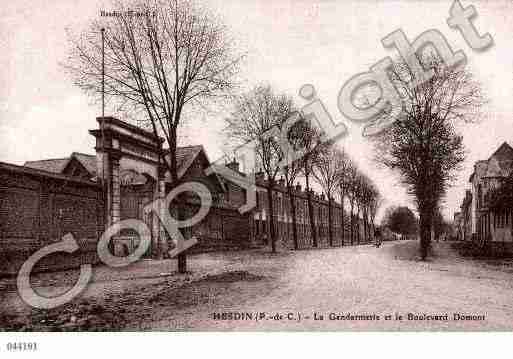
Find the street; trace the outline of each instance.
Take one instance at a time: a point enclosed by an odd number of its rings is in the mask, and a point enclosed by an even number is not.
[[[254,251],[204,254],[190,258],[191,274],[185,277],[156,275],[164,264],[145,262],[139,266],[139,279],[95,280],[81,297],[68,305],[49,311],[31,311],[19,302],[16,292],[9,292],[4,300],[11,312],[3,314],[13,322],[25,323],[22,330],[53,330],[52,322],[70,330],[120,329],[125,330],[204,330],[215,331],[248,330],[252,331],[287,330],[511,330],[513,326],[513,261],[487,262],[461,258],[451,248],[450,243],[433,243],[435,256],[425,263],[417,259],[418,243],[413,241],[385,243],[380,249],[370,245],[271,254],[263,251]],[[40,281],[56,280],[56,274],[41,275]],[[153,274],[148,276],[143,272],[153,266]]]

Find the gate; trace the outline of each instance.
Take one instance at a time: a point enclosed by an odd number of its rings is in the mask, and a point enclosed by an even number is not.
[[[153,214],[148,211],[144,211],[144,207],[152,201],[153,197],[153,192],[148,184],[143,185],[127,185],[121,187],[120,206],[120,214],[121,220],[128,219],[138,219],[143,221],[148,227],[153,236],[152,226]],[[140,241],[138,233],[132,229],[128,228],[121,230],[119,239],[125,247],[125,255],[134,252]],[[147,239],[150,241],[150,246],[147,251],[143,256],[143,258],[149,258],[153,250],[153,241],[151,237]]]

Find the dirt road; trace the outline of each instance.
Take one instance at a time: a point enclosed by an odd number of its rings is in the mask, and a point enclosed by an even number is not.
[[[56,330],[60,329],[71,330],[247,330],[256,331],[279,330],[513,330],[513,262],[489,263],[459,258],[447,243],[434,244],[435,256],[428,263],[416,260],[417,242],[390,242],[377,249],[370,245],[272,254],[260,251],[221,253],[197,256],[190,259],[193,275],[184,276],[142,277],[138,279],[110,281],[97,281],[91,285],[79,300],[49,312],[29,310],[16,302],[16,293],[11,293],[6,300],[14,309],[6,318],[20,322],[15,330]],[[152,274],[161,272],[158,263],[140,265],[142,271],[153,265]]]

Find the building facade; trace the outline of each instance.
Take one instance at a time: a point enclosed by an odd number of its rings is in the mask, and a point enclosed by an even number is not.
[[[469,179],[471,189],[467,191],[461,207],[463,227],[464,239],[477,241],[483,245],[489,245],[493,247],[502,247],[507,250],[512,244],[512,214],[508,211],[502,211],[498,212],[489,208],[488,197],[490,191],[499,187],[504,179],[511,175],[513,168],[513,149],[509,144],[505,142],[486,160],[477,161],[474,166],[474,170]]]
[[[140,128],[111,117],[98,118],[98,128],[88,132],[96,139],[95,154],[72,153],[69,157],[47,160],[27,161],[23,167],[0,162],[0,233],[1,257],[0,273],[15,273],[30,255],[44,246],[61,240],[65,234],[71,233],[79,244],[80,250],[73,255],[51,255],[37,265],[42,269],[71,267],[83,263],[97,263],[96,247],[98,240],[106,229],[127,219],[138,219],[143,221],[149,230],[150,249],[143,255],[148,258],[163,258],[174,245],[155,211],[149,211],[147,205],[164,196],[171,190],[171,179],[161,155],[168,158],[169,152],[162,150],[163,140]],[[207,187],[212,196],[212,205],[206,216],[198,223],[184,230],[185,237],[196,237],[199,241],[190,251],[200,251],[238,249],[269,245],[270,233],[268,183],[262,175],[257,175],[257,207],[242,215],[237,209],[246,202],[246,191],[235,183],[214,173],[207,176],[206,169],[212,164],[202,146],[179,147],[176,152],[178,175],[180,183],[198,182]],[[282,179],[272,189],[275,228],[278,247],[294,248],[291,194],[296,208],[298,248],[310,248],[314,246],[307,208],[307,193],[298,184],[289,192]],[[350,217],[336,201],[332,200],[333,247],[350,244],[352,236],[354,244],[369,242],[372,236],[372,227],[356,217],[354,234],[350,233]],[[329,247],[328,202],[324,195],[312,194],[318,247]],[[112,239],[112,253],[123,256],[134,251],[141,239],[133,229],[122,227]],[[168,209],[173,213],[173,205],[179,205],[185,218],[191,218],[199,209],[201,202],[192,195],[185,193]],[[233,162],[226,165],[241,174],[238,163]],[[166,207],[155,209],[165,213]]]

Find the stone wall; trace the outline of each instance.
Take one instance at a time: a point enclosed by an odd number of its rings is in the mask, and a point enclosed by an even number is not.
[[[15,274],[32,253],[51,243],[59,242],[65,234],[71,233],[81,248],[73,254],[61,253],[52,254],[42,259],[37,265],[35,270],[55,270],[75,267],[81,263],[97,263],[96,244],[103,230],[104,213],[101,187],[91,182],[8,164],[0,163],[0,274]]]
[[[251,219],[249,214],[241,214],[235,209],[213,206],[203,220],[196,224],[191,228],[186,229],[187,234],[186,239],[194,236],[198,239],[198,243],[189,250],[190,253],[194,253],[225,250],[234,250],[252,248],[255,244],[252,239],[251,226]],[[191,201],[184,204],[185,208],[184,214],[186,218],[190,218],[199,210],[198,205]],[[170,242],[169,246],[170,248],[174,245]]]

